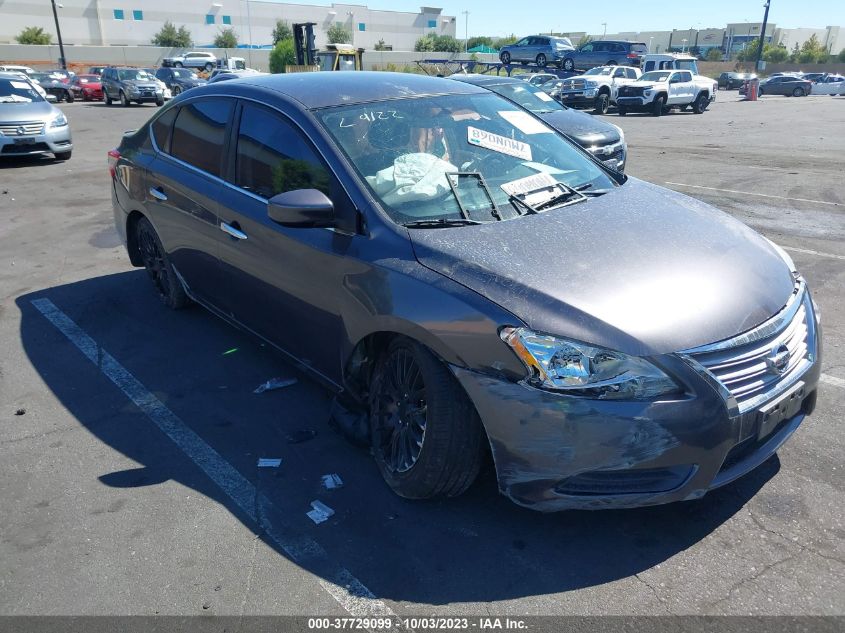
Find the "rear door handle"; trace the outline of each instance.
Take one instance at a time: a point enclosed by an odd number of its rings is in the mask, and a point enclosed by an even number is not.
[[[161,188],[152,188],[152,186],[149,190],[150,195],[157,199],[161,201],[167,201],[168,197]]]
[[[222,231],[226,233],[232,237],[240,240],[244,240],[248,239],[248,236],[238,228],[227,223],[221,221],[219,227]]]

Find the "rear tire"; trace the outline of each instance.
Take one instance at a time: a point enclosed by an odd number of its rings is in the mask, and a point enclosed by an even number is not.
[[[476,411],[469,399],[445,365],[426,348],[406,338],[395,338],[378,362],[370,385],[370,416],[372,448],[377,465],[387,484],[400,496],[412,499],[422,499],[457,496],[469,488],[478,475],[484,458],[486,437]]]
[[[614,66],[618,65],[616,61],[615,60],[611,60],[605,63],[606,66]]]
[[[172,96],[175,97],[179,95],[182,91],[182,88],[177,84],[171,88]]]
[[[565,71],[571,72],[575,70],[575,66],[574,61],[572,58],[566,58],[563,62],[563,66],[562,66]]]
[[[666,100],[666,96],[661,95],[656,97],[653,104],[652,115],[656,117],[662,116],[665,106]]]
[[[805,96],[805,92],[803,88],[795,88],[791,94],[795,97],[801,97]]]
[[[608,110],[609,106],[609,95],[605,93],[601,93],[596,98],[595,103],[595,107],[594,112],[597,114],[606,114]]]
[[[543,68],[547,65],[547,59],[546,55],[542,54],[538,54],[535,61],[538,67]]]
[[[135,244],[139,251],[140,257],[162,303],[169,308],[175,310],[184,308],[192,302],[185,292],[174,270],[155,230],[147,218],[141,218],[136,225],[136,239]]]
[[[505,65],[509,65],[511,62],[511,57],[510,53],[506,52],[502,52],[500,56],[500,61]]]

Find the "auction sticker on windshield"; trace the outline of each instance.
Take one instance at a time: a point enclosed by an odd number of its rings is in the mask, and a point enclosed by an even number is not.
[[[470,126],[467,127],[468,142],[473,145],[526,160],[532,160],[532,155],[530,146],[526,143],[489,132]]]
[[[544,172],[533,175],[502,184],[501,188],[507,195],[523,195],[547,188],[557,186],[558,182],[549,174]]]
[[[553,101],[553,98],[548,94],[544,92],[537,92],[536,94],[535,92],[536,97],[543,101],[549,102]]]

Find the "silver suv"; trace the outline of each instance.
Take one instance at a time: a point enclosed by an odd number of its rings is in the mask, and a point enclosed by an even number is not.
[[[540,67],[544,67],[550,63],[560,66],[568,52],[575,50],[569,38],[544,35],[537,35],[523,38],[514,44],[502,47],[500,51],[500,60],[507,65],[514,61],[535,63]]]
[[[108,67],[103,72],[101,81],[105,104],[110,106],[113,101],[118,101],[124,106],[129,106],[132,102],[140,104],[147,102],[153,102],[158,106],[164,105],[164,91],[160,82],[149,72],[143,69],[127,67]]]

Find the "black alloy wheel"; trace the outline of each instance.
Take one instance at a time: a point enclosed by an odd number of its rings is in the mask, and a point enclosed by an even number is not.
[[[172,309],[179,309],[185,307],[191,302],[184,290],[151,223],[145,218],[141,218],[138,222],[136,228],[136,243],[144,267],[153,284],[162,303]]]

